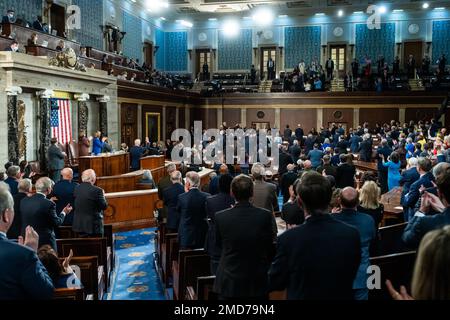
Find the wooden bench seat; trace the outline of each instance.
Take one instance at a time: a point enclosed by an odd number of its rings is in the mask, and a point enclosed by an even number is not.
[[[81,301],[85,300],[85,296],[84,289],[82,288],[61,288],[59,289],[55,289],[53,299],[56,300],[62,300],[77,301]]]
[[[371,258],[370,263],[380,268],[381,284],[381,289],[374,289],[369,291],[369,300],[392,300],[385,283],[388,278],[391,281],[395,288],[399,288],[403,284],[409,291],[417,252],[413,251],[406,252]]]
[[[192,285],[186,287],[186,300],[212,301],[218,301],[218,296],[213,290],[216,276],[205,276],[203,277],[197,277],[197,280],[193,287]]]
[[[170,281],[172,274],[171,270],[172,262],[177,259],[179,246],[178,241],[178,233],[170,233],[165,235],[165,240],[162,246],[162,254],[161,258],[163,275],[162,283],[163,282],[166,288],[168,288],[171,286]]]
[[[403,243],[402,238],[403,233],[408,223],[402,223],[394,225],[391,226],[383,227],[379,229],[377,246],[376,251],[376,255],[381,256],[398,253],[404,252],[408,250],[405,244]]]
[[[186,292],[186,287],[195,285],[199,276],[210,276],[210,257],[206,253],[204,249],[196,249],[194,250],[180,250],[178,253],[178,259],[172,262],[173,288],[173,296],[174,300],[185,300]]]

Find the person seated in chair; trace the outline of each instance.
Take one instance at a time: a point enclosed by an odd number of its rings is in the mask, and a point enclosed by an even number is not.
[[[152,174],[150,170],[144,170],[142,179],[140,179],[139,184],[143,184],[151,186],[151,188],[154,188],[155,186],[154,180],[153,179]]]

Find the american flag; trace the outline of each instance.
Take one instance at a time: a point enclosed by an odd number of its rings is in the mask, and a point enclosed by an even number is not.
[[[71,122],[70,101],[65,99],[52,99],[51,104],[51,120],[50,118],[52,133],[52,138],[57,138],[59,143],[63,144],[71,142],[72,138],[72,126]]]

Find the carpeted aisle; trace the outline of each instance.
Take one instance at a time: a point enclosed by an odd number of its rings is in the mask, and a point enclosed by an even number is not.
[[[165,300],[164,292],[159,283],[157,274],[153,263],[154,243],[155,233],[156,229],[146,229],[120,233],[115,235],[116,243],[116,267],[113,275],[110,292],[107,296],[107,300]]]

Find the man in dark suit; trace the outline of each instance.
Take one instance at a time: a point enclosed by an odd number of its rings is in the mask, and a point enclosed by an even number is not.
[[[4,24],[15,23],[16,19],[15,15],[15,11],[11,9],[8,10],[6,15],[2,17],[2,24]]]
[[[61,170],[64,168],[65,162],[64,160],[66,155],[57,145],[58,141],[56,138],[52,138],[51,141],[51,145],[48,150],[47,155],[48,166],[50,177],[55,183],[59,181],[61,177]]]
[[[36,22],[35,20],[33,23],[33,29],[43,32],[44,32],[44,30],[42,22],[42,16],[37,16]]]
[[[409,217],[408,213],[409,211],[407,206],[405,206],[405,197],[408,193],[412,184],[417,181],[420,177],[420,175],[417,169],[418,159],[413,157],[408,160],[408,164],[406,170],[403,171],[401,175],[400,183],[402,186],[401,204],[402,204],[404,211],[404,221],[408,221]]]
[[[289,140],[291,138],[292,134],[292,130],[291,130],[289,125],[286,125],[286,127],[284,131],[283,136],[285,140]]]
[[[52,298],[54,290],[53,284],[51,279],[45,268],[39,260],[36,254],[39,240],[38,234],[34,231],[32,227],[26,227],[25,238],[20,238],[18,244],[9,240],[6,235],[14,219],[13,198],[4,185],[0,187],[0,262],[0,300],[26,300],[33,299],[40,300]]]
[[[309,152],[309,151],[313,150],[314,144],[316,143],[316,139],[312,134],[308,134],[308,136],[305,141],[305,154],[308,154]]]
[[[340,197],[341,212],[333,216],[335,219],[354,227],[359,231],[361,243],[361,262],[353,286],[355,300],[368,300],[369,296],[369,291],[367,287],[367,282],[368,276],[367,271],[370,264],[369,258],[370,254],[370,247],[374,248],[376,237],[375,222],[371,216],[363,213],[357,212],[357,208],[359,203],[358,196],[358,191],[353,188],[349,187],[342,190]]]
[[[288,150],[288,144],[286,143],[279,146],[279,161],[278,168],[279,166],[278,173],[280,175],[282,175],[287,172],[287,167],[289,164],[293,164],[293,159],[291,155],[287,152]]]
[[[393,150],[389,147],[388,142],[385,138],[381,142],[381,146],[377,151],[377,161],[378,177],[381,189],[381,193],[383,194],[387,192],[388,192],[388,169],[383,164],[383,159],[388,159]]]
[[[329,180],[315,172],[310,172],[303,175],[297,189],[297,193],[305,213],[306,222],[302,225],[287,231],[278,238],[277,253],[269,272],[269,286],[271,291],[281,291],[287,289],[287,298],[292,301],[301,299],[308,300],[349,300],[354,299],[353,284],[361,259],[361,248],[359,232],[355,228],[337,220],[328,214],[328,207],[331,201],[332,189]]]
[[[130,157],[131,167],[132,171],[136,171],[140,170],[141,166],[140,165],[140,160],[143,155],[145,149],[141,147],[141,141],[140,139],[136,139],[134,143],[134,146],[130,148]]]
[[[423,188],[427,189],[429,188],[433,188],[434,177],[431,171],[432,169],[432,162],[427,158],[418,158],[417,170],[420,176],[418,180],[411,185],[409,192],[405,195],[404,200],[404,206],[408,208],[408,220],[412,218],[415,213],[415,209],[421,196],[421,192],[420,189]]]
[[[304,131],[301,126],[301,124],[298,124],[296,129],[295,131],[295,135],[297,139],[300,143],[303,139],[304,135]]]
[[[433,194],[425,191],[422,197],[420,210],[411,218],[403,234],[403,241],[409,246],[413,248],[417,248],[425,234],[431,231],[445,226],[450,225],[450,169],[448,166],[436,179],[436,183],[438,190],[438,197]],[[439,213],[435,215],[427,215],[432,210]]]
[[[167,167],[167,175],[166,175],[159,181],[158,186],[158,195],[159,199],[164,201],[163,192],[172,185],[171,178],[172,173],[174,173],[177,169],[175,164],[174,163],[170,163]],[[168,217],[168,210],[167,206],[164,206],[160,215],[162,215],[158,217],[159,222],[160,221],[164,220],[163,219]]]
[[[225,164],[221,164],[217,175],[211,179],[209,186],[209,192],[211,195],[215,195],[219,193],[220,192],[219,187],[219,180],[221,176],[230,174],[229,173],[229,170],[227,165]]]
[[[57,249],[54,229],[62,225],[63,222],[66,215],[71,212],[72,208],[69,204],[61,212],[57,212],[55,203],[47,198],[52,192],[53,182],[47,177],[43,177],[38,180],[35,185],[36,190],[36,194],[21,201],[20,209],[22,221],[22,234],[25,234],[25,227],[30,226],[34,228],[39,236],[39,247],[45,245],[49,245],[56,251]]]
[[[334,63],[330,56],[330,58],[326,61],[326,65],[327,77],[328,79],[333,80]]]
[[[82,183],[75,189],[74,194],[75,199],[74,204],[75,209],[72,228],[76,232],[80,233],[82,236],[93,237],[103,237],[103,212],[108,206],[107,200],[105,199],[104,190],[95,186],[96,176],[95,171],[90,169],[82,172]]]
[[[360,144],[358,148],[358,150],[360,157],[359,159],[362,161],[369,162],[371,162],[372,154],[372,145],[370,140],[370,136],[371,135],[367,134],[363,136],[363,140]]]
[[[56,183],[53,188],[52,197],[57,197],[55,202],[56,206],[56,211],[61,212],[69,203],[73,208],[74,204],[74,193],[75,189],[79,184],[73,181],[73,170],[69,168],[64,168],[61,172],[62,180]],[[71,226],[73,222],[73,213],[69,213],[65,218],[63,225],[67,226]]]
[[[282,196],[283,194],[283,203],[286,203],[290,198],[290,196],[289,187],[293,185],[293,183],[297,180],[298,176],[295,172],[295,165],[293,164],[289,164],[287,168],[288,171],[281,176],[281,181],[280,185]]]
[[[340,156],[340,160],[341,162],[336,171],[336,188],[354,187],[356,170],[355,166],[350,164],[348,161],[348,157],[352,157],[352,155],[341,154]]]
[[[277,189],[275,185],[264,181],[265,173],[265,167],[261,164],[257,163],[253,165],[251,173],[254,180],[254,194],[252,198],[252,204],[256,207],[263,208],[273,213],[279,211],[279,207],[278,198],[276,192]]]
[[[18,193],[13,196],[14,204],[14,219],[11,226],[8,231],[7,235],[8,239],[18,239],[21,234],[22,230],[22,217],[20,209],[20,205],[22,200],[28,196],[32,191],[32,181],[29,179],[23,179],[19,181],[18,189]]]
[[[215,275],[218,267],[221,254],[221,247],[217,245],[216,236],[215,215],[220,211],[232,208],[235,203],[235,199],[231,195],[230,191],[233,178],[227,174],[219,177],[219,193],[215,195],[211,196],[206,199],[206,209],[208,220],[208,231],[206,239],[205,248],[206,251],[211,258],[210,262],[211,274]]]
[[[21,176],[20,167],[18,166],[11,166],[7,169],[7,173],[8,177],[4,182],[9,186],[10,191],[13,196],[18,193],[18,186],[19,180]]]
[[[17,52],[19,48],[19,43],[17,41],[13,41],[10,45],[10,46],[4,49],[4,51],[9,52]]]
[[[299,140],[294,139],[293,144],[289,149],[289,153],[291,156],[294,163],[295,164],[296,164],[300,157],[301,153],[301,149]]]
[[[237,202],[234,208],[218,212],[215,217],[216,221],[216,245],[221,248],[221,255],[214,286],[215,291],[222,300],[235,299],[262,299],[267,298],[268,293],[267,274],[273,254],[273,239],[277,235],[273,233],[272,224],[273,217],[271,212],[263,209],[254,207],[248,200],[254,195],[254,186],[252,181],[248,176],[240,175],[233,180],[231,187],[233,195]]]
[[[177,171],[173,171],[170,177],[171,181],[171,185],[163,190],[163,197],[164,206],[167,210],[167,221],[166,226],[169,233],[177,233],[178,231],[180,218],[177,211],[178,199],[179,195],[184,194],[184,188],[182,184],[182,176],[181,172]]]
[[[275,63],[272,58],[273,57],[270,57],[267,63],[267,65],[268,75],[267,80],[273,80],[275,77]]]
[[[178,233],[180,249],[193,249],[204,248],[206,234],[208,229],[205,205],[206,199],[210,194],[199,191],[200,183],[199,173],[191,171],[186,174],[186,182],[185,187],[186,193],[182,194],[178,197],[178,204],[177,209],[180,219],[180,223]]]

